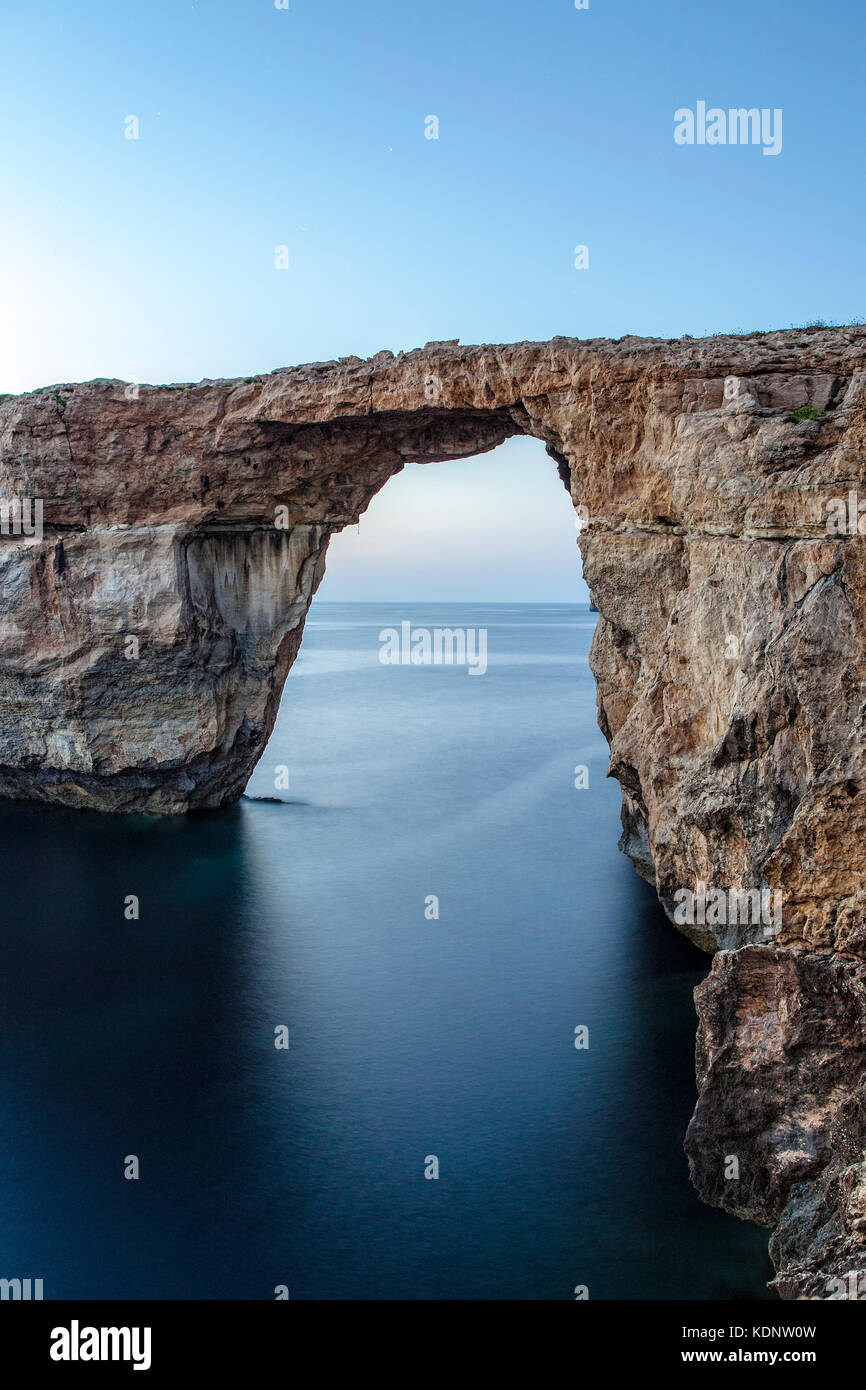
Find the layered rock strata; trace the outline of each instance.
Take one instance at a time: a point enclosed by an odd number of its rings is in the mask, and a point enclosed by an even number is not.
[[[694,1180],[705,1199],[777,1229],[772,1244],[782,1297],[850,1297],[866,1267],[866,1099],[866,916],[864,721],[866,567],[858,500],[866,501],[866,327],[671,341],[634,339],[465,347],[452,343],[184,387],[135,387],[113,380],[58,387],[0,400],[0,795],[110,811],[176,813],[227,805],[239,797],[268,739],[332,533],[357,520],[381,486],[407,463],[468,457],[521,433],[542,439],[581,515],[583,567],[600,616],[591,656],[602,726],[623,796],[623,845],[679,927],[716,958],[699,992],[698,1103],[686,1142]]]

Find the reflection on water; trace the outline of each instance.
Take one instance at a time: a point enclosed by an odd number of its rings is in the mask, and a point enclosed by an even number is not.
[[[586,658],[594,620],[584,608],[315,605],[270,746],[250,785],[251,796],[285,796],[285,806],[246,800],[230,811],[180,820],[123,819],[0,803],[6,873],[0,959],[0,1277],[42,1277],[49,1297],[268,1298],[284,1283],[294,1298],[569,1298],[584,1283],[593,1298],[766,1297],[766,1233],[702,1206],[690,1186],[680,1141],[694,1100],[692,990],[708,962],[667,924],[651,892],[617,851],[619,790],[609,781]],[[377,631],[408,616],[416,623],[488,627],[489,670],[480,680],[461,669],[380,666]],[[290,767],[290,791],[275,794],[274,768]],[[573,789],[575,764],[588,765],[590,790]],[[590,1027],[590,1050],[574,1050],[576,1025]],[[123,1179],[124,1159],[139,1157],[140,1180]],[[274,1029],[289,1026],[290,1050],[274,1049]],[[423,1178],[428,1154],[439,1156],[440,1180]],[[125,899],[140,898],[140,920],[126,920]],[[425,899],[439,896],[439,920],[425,918]]]

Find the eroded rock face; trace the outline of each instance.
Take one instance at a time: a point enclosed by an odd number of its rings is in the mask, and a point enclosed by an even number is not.
[[[0,583],[3,589],[0,690],[0,794],[114,811],[178,812],[229,803],[240,796],[274,724],[282,686],[300,644],[307,608],[324,568],[326,527],[299,524],[290,531],[198,532],[176,527],[96,528],[53,536],[34,546],[10,543],[0,550]]]
[[[861,1089],[866,1072],[864,707],[866,568],[856,509],[866,498],[866,327],[668,342],[634,339],[462,348],[454,343],[275,372],[264,378],[164,389],[101,381],[0,400],[0,499],[41,499],[43,537],[0,537],[0,794],[117,811],[181,812],[236,800],[267,741],[332,533],[357,519],[381,486],[407,463],[467,457],[522,432],[543,440],[585,521],[581,542],[585,573],[600,616],[591,656],[601,720],[623,795],[623,847],[656,888],[670,917],[705,950],[721,952],[699,993],[698,1106],[687,1139],[693,1176],[704,1197],[741,1216],[779,1226],[773,1245],[782,1296],[840,1296],[828,1282],[855,1268],[866,1233],[866,1176],[860,1173]]]
[[[777,1223],[793,1186],[813,1178],[826,1166],[832,1152],[831,1133],[840,1101],[859,1085],[866,1063],[866,964],[825,953],[801,952],[781,947],[748,947],[716,955],[711,972],[695,993],[702,1028],[696,1057],[701,1095],[685,1141],[694,1180],[706,1197],[736,1214],[770,1225]],[[735,1180],[727,1171],[735,1159]]]

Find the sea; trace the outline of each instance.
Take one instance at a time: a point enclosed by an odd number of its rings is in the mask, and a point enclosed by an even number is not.
[[[0,1278],[43,1279],[43,1298],[387,1300],[768,1299],[767,1232],[703,1205],[690,1184],[681,1141],[695,1100],[693,991],[710,961],[676,931],[618,846],[620,793],[607,768],[588,656],[597,616],[586,605],[356,604],[315,601],[268,747],[236,807],[182,818],[119,817],[0,802],[0,835],[5,863],[0,956]],[[410,630],[486,633],[485,666],[383,661],[389,637]]]

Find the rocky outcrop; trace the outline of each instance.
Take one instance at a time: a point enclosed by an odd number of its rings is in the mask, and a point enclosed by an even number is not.
[[[41,504],[43,533],[0,538],[0,794],[112,811],[178,812],[222,806],[238,798],[267,741],[332,533],[358,518],[380,487],[407,463],[466,457],[522,432],[542,439],[579,511],[584,572],[600,617],[591,655],[601,720],[623,796],[623,847],[655,887],[670,917],[716,960],[699,994],[698,1103],[687,1141],[694,1180],[707,1200],[778,1229],[773,1244],[782,1296],[836,1297],[866,1242],[866,1177],[859,1171],[866,1071],[864,714],[866,567],[857,506],[866,499],[866,327],[668,341],[638,339],[467,347],[453,343],[186,387],[134,387],[105,380],[0,400],[0,500]]]

